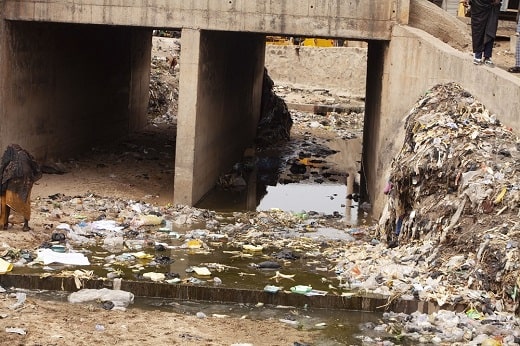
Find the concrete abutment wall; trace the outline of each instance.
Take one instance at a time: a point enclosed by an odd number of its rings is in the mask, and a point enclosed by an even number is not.
[[[151,31],[143,28],[134,28],[26,22],[2,21],[2,35],[0,71],[2,78],[0,93],[0,147],[4,148],[11,143],[17,143],[32,152],[37,159],[42,160],[70,155],[128,133],[143,126],[146,122],[150,68],[151,40]]]
[[[503,124],[516,130],[520,129],[520,79],[497,67],[473,66],[471,54],[458,51],[425,32],[408,26],[394,26],[392,38],[387,47],[382,43],[375,44],[377,58],[371,59],[372,55],[371,50],[374,44],[369,45],[369,54],[366,109],[365,122],[366,120],[363,160],[367,185],[376,214],[382,212],[386,197],[382,193],[390,172],[392,160],[402,147],[405,133],[403,120],[418,99],[436,84],[455,82],[460,85],[486,106],[490,113],[494,113]],[[380,87],[373,88],[372,78],[377,78],[373,71],[373,67],[382,66],[382,70]]]
[[[197,203],[207,192],[213,188],[219,176],[229,170],[235,162],[240,161],[245,148],[253,143],[260,114],[265,54],[265,39],[263,35],[234,32],[206,31],[191,29],[183,29],[181,39],[182,49],[179,93],[180,97],[179,101],[174,190],[174,202],[191,205]]]

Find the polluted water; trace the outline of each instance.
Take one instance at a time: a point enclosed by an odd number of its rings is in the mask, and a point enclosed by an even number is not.
[[[305,217],[310,214],[315,214],[342,219],[345,223],[352,226],[365,225],[372,223],[369,207],[360,200],[360,168],[362,137],[346,138],[318,138],[308,132],[303,134],[295,133],[288,142],[277,148],[260,151],[254,159],[254,169],[245,174],[237,169],[238,173],[232,173],[227,177],[235,175],[232,180],[235,184],[219,184],[198,203],[197,207],[223,212],[280,210]],[[305,113],[293,111],[293,117],[306,118]],[[236,175],[241,176],[237,184]]]

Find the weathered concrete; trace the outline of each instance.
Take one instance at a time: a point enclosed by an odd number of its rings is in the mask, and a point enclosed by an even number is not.
[[[365,1],[315,0],[280,0],[276,1],[266,0],[208,0],[204,1],[166,0],[88,0],[77,1],[64,0],[5,0],[5,17],[10,20],[41,21],[149,27],[184,28],[223,31],[234,31],[264,33],[275,33],[283,35],[298,35],[316,37],[342,37],[389,40],[391,27],[396,23],[407,24],[409,0]]]
[[[40,159],[69,155],[91,147],[93,143],[102,143],[115,137],[120,137],[143,126],[146,122],[150,68],[151,36],[148,30],[140,28],[107,27],[30,22],[25,23],[1,21],[0,72],[2,82],[0,90],[0,147],[4,148],[11,143],[18,143]]]
[[[439,83],[455,82],[459,84],[484,104],[504,124],[517,130],[520,129],[520,79],[501,69],[473,65],[471,54],[460,52],[423,31],[407,26],[396,26],[393,30],[392,38],[388,45],[381,43],[375,43],[382,59],[378,58],[375,65],[382,66],[382,81],[380,87],[374,88],[372,93],[367,90],[366,119],[369,124],[365,129],[367,138],[364,149],[364,165],[369,191],[376,211],[381,211],[385,199],[382,193],[389,171],[392,159],[400,149],[404,141],[403,120],[417,100],[429,89]],[[369,76],[374,65],[370,60],[372,46],[369,45]],[[372,79],[378,80],[375,74]],[[371,85],[370,80],[366,85]]]
[[[215,184],[219,175],[227,172],[234,163],[240,161],[244,148],[253,144],[260,113],[264,69],[265,41],[262,35],[246,33],[220,32],[183,29],[181,43],[180,95],[184,95],[179,101],[174,190],[174,202],[192,205],[199,201]]]

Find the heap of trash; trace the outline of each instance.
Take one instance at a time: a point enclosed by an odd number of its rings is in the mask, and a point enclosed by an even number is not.
[[[387,188],[388,202],[380,222],[381,237],[392,247],[399,245],[416,246],[417,251],[410,254],[414,261],[429,272],[428,280],[450,286],[450,296],[438,301],[475,303],[479,301],[490,311],[518,311],[518,291],[520,287],[519,254],[518,246],[520,199],[519,169],[520,165],[520,143],[516,134],[501,124],[498,119],[469,93],[456,84],[437,85],[421,99],[417,103],[407,117],[405,127],[406,134],[403,148],[394,160]],[[425,281],[422,285],[433,286]]]

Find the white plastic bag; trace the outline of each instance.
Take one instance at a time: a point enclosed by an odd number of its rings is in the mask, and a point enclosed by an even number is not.
[[[109,301],[113,302],[115,307],[126,307],[134,302],[134,295],[130,292],[125,291],[121,290],[115,290],[104,288],[100,289],[84,289],[74,292],[69,295],[68,300],[71,303],[81,303],[100,300],[103,301]]]

